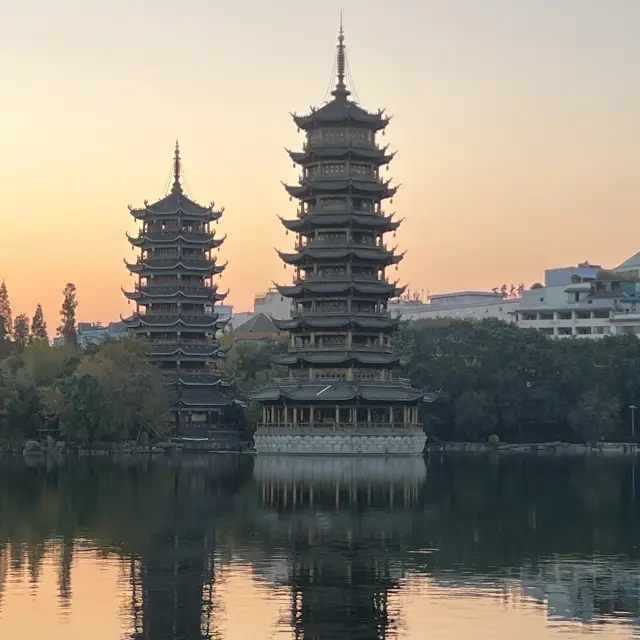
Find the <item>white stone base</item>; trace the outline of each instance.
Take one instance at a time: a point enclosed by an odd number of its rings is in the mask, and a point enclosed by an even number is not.
[[[399,435],[365,435],[337,434],[333,435],[283,434],[255,434],[254,441],[256,452],[261,453],[298,454],[314,455],[318,454],[339,455],[419,455],[423,452],[427,436],[421,430],[407,434]]]
[[[398,456],[389,457],[360,455],[356,456],[338,456],[270,455],[265,453],[256,456],[253,471],[254,479],[259,482],[286,483],[296,483],[301,486],[312,485],[319,486],[327,484],[336,485],[387,485],[397,483],[414,483],[421,485],[426,480],[426,465],[422,455]]]

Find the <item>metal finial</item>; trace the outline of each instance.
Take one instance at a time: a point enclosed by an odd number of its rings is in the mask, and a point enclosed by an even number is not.
[[[174,177],[174,183],[172,189],[172,193],[182,193],[182,187],[180,182],[181,166],[181,160],[180,155],[179,142],[177,138],[174,153],[173,171]]]
[[[342,9],[340,12],[340,24],[338,38],[336,71],[337,69],[337,82],[335,90],[331,93],[337,98],[346,98],[350,93],[347,89],[344,81],[346,68],[346,48],[344,42],[344,35],[342,15]]]

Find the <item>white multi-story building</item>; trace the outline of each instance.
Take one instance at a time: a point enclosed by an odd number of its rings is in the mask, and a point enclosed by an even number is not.
[[[636,254],[617,268],[607,270],[598,265],[582,263],[575,267],[545,270],[545,285],[536,285],[523,293],[519,304],[514,311],[517,326],[524,328],[535,328],[550,336],[559,338],[572,336],[595,338],[613,334],[640,333],[640,309],[635,306],[640,303],[640,255]]]
[[[259,294],[254,297],[254,314],[262,313],[272,318],[279,319],[287,319],[291,317],[291,300],[283,296],[276,289],[271,289],[264,293]]]
[[[515,318],[513,313],[518,303],[518,298],[505,298],[492,292],[478,291],[464,291],[460,292],[433,295],[429,297],[427,303],[417,300],[395,300],[389,302],[388,308],[392,315],[401,315],[404,320],[416,320],[440,318],[473,319],[478,320],[489,318],[495,318],[508,322],[514,322]]]

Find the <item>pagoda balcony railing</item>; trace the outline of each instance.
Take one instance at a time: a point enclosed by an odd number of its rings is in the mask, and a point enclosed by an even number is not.
[[[140,236],[144,237],[151,236],[162,238],[172,238],[178,235],[183,235],[188,236],[188,235],[213,237],[211,232],[201,229],[181,229],[176,227],[174,228],[166,228],[162,230],[154,230],[148,229],[145,231],[140,231]]]
[[[153,310],[145,314],[145,317],[159,318],[164,317],[175,319],[178,317],[189,319],[204,317],[210,318],[216,313],[205,313],[204,311],[201,313],[194,313],[193,311],[171,310],[153,311]]]
[[[322,316],[349,315],[370,317],[371,316],[389,318],[391,317],[390,312],[377,310],[368,311],[350,310],[346,308],[335,308],[337,309],[308,310],[292,309],[291,314],[293,317],[304,316],[313,316],[317,315]]]
[[[362,344],[353,344],[352,346],[342,345],[301,345],[297,344],[289,348],[292,351],[298,352],[313,351],[323,352],[327,351],[336,352],[345,352],[357,350],[362,350],[373,351],[377,353],[394,353],[394,348],[390,345],[382,345],[374,344],[370,345]]]
[[[190,292],[198,293],[209,292],[215,289],[215,286],[208,283],[193,285],[182,284],[177,280],[174,284],[145,284],[135,283],[134,288],[135,291],[147,291],[150,293],[172,293],[179,290],[185,293]]]
[[[379,149],[375,141],[371,141],[362,139],[357,140],[356,144],[351,140],[340,139],[336,138],[332,140],[327,138],[322,138],[318,140],[305,141],[302,146],[304,151],[311,149],[326,147],[340,147],[358,149],[358,148],[371,149]]]
[[[322,384],[326,382],[338,382],[369,383],[382,384],[395,383],[405,386],[411,386],[411,381],[409,378],[397,376],[388,372],[384,379],[371,377],[356,373],[350,376],[346,373],[341,375],[317,376],[311,377],[305,374],[298,374],[293,377],[277,378],[273,378],[274,383],[283,385],[302,384],[306,384],[310,383],[317,384]]]
[[[387,243],[380,244],[369,242],[356,242],[352,240],[338,240],[318,241],[317,240],[304,243],[295,243],[295,250],[300,251],[306,247],[313,248],[324,248],[345,247],[352,246],[358,249],[377,249],[388,250]]]
[[[314,173],[306,176],[304,174],[300,174],[298,178],[300,185],[315,181],[333,181],[346,178],[360,178],[366,181],[376,181],[381,183],[380,180],[379,175],[372,171],[373,172],[363,173],[353,169],[331,174]]]
[[[308,203],[306,211],[298,209],[297,216],[301,218],[309,214],[319,214],[334,213],[339,214],[350,213],[366,215],[367,214],[385,216],[386,212],[380,207],[376,206],[369,209],[360,208],[356,209],[353,205],[347,204],[344,206],[325,206]]]
[[[424,431],[422,423],[408,423],[400,422],[396,423],[374,422],[347,422],[323,421],[311,423],[292,423],[294,422],[272,424],[268,423],[258,423],[256,435],[286,435],[290,433],[314,435],[333,435],[337,433],[346,434],[369,435],[386,435],[390,432],[395,433],[423,433]]]
[[[312,274],[301,274],[295,278],[295,282],[331,281],[346,282],[354,281],[379,282],[388,284],[389,280],[385,277],[381,278],[374,274],[370,275],[360,274],[347,274],[343,273],[335,274]]]
[[[139,317],[161,321],[166,321],[171,323],[175,322],[178,318],[187,322],[193,321],[204,320],[208,322],[218,321],[217,314],[206,313],[198,314],[179,312],[173,312],[161,311],[163,312],[151,313],[141,313]],[[193,327],[197,329],[199,327]],[[185,330],[183,327],[181,330]],[[189,327],[186,328],[188,331]]]
[[[222,372],[212,369],[210,370],[201,370],[196,372],[187,370],[177,371],[163,371],[165,378],[173,381],[174,383],[179,378],[186,382],[195,383],[209,384],[222,378],[223,376]]]
[[[201,266],[203,262],[214,263],[215,259],[207,257],[204,253],[200,256],[179,254],[171,255],[165,255],[161,257],[151,256],[144,257],[138,256],[136,259],[136,264],[148,263],[154,266],[172,266],[178,261],[182,261],[185,265],[189,263],[195,263],[199,266]]]

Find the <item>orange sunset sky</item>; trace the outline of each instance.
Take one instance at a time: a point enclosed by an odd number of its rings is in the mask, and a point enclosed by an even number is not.
[[[589,260],[613,267],[640,248],[639,120],[640,106],[640,4],[639,0],[325,0],[316,3],[287,0],[153,0],[3,0],[0,4],[0,275],[9,287],[14,316],[42,302],[50,330],[56,326],[62,288],[68,280],[78,285],[79,320],[112,320],[129,309],[119,287],[134,284],[122,261],[134,257],[124,233],[136,230],[126,207],[161,197],[169,181],[174,140],[180,138],[187,192],[201,203],[213,200],[227,209],[217,233],[229,235],[219,255],[230,263],[220,283],[237,311],[251,308],[254,293],[268,289],[272,280],[289,281],[293,271],[283,269],[272,248],[290,249],[294,241],[278,223],[277,214],[292,216],[295,208],[279,183],[298,178],[283,147],[298,148],[303,142],[288,114],[322,104],[330,81],[340,7],[343,11],[349,65],[359,103],[373,111],[382,106],[395,116],[383,140],[399,151],[388,175],[403,185],[391,206],[405,221],[394,242],[409,252],[397,275],[413,289],[434,293],[540,280],[544,269]]]

